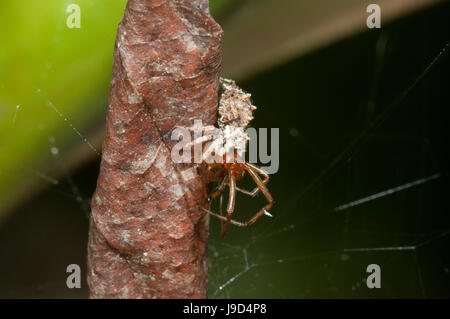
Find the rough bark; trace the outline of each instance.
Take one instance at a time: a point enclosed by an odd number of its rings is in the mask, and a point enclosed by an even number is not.
[[[169,151],[176,141],[171,141],[171,131],[176,126],[192,126],[195,119],[200,119],[206,125],[215,123],[221,61],[221,45],[222,31],[209,14],[208,0],[129,0],[123,18],[118,27],[107,117],[106,135],[97,187],[92,200],[92,211],[88,249],[88,280],[91,298],[203,298],[207,296],[207,252],[208,218],[198,207],[205,203],[202,181],[192,164],[173,164]]]

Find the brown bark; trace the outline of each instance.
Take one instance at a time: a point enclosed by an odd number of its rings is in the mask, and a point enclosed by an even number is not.
[[[88,280],[91,298],[203,298],[207,296],[207,252],[208,218],[198,207],[205,203],[202,181],[192,164],[173,164],[169,151],[175,142],[171,140],[171,131],[176,126],[192,126],[195,119],[200,119],[206,125],[215,123],[221,61],[221,43],[222,31],[209,14],[208,0],[129,0],[122,20],[118,28],[107,118],[107,128],[98,183],[92,201],[92,211],[88,249]]]

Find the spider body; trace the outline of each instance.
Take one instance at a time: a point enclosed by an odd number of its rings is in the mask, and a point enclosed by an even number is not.
[[[207,182],[211,183],[212,182],[220,182],[228,175],[228,171],[230,171],[232,175],[235,180],[240,180],[244,177],[245,171],[243,167],[238,163],[222,163],[224,164],[218,163],[208,164],[204,163],[200,169],[204,174],[206,178]]]

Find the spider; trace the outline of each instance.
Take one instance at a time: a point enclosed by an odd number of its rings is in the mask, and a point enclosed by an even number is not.
[[[242,155],[245,149],[248,138],[242,127],[237,127],[226,125],[220,128],[210,125],[199,128],[193,127],[188,128],[189,131],[201,130],[202,136],[185,145],[191,147],[197,145],[201,145],[201,157],[199,165],[197,166],[199,175],[202,176],[205,194],[209,204],[208,208],[201,207],[202,210],[220,219],[222,230],[221,237],[225,236],[230,223],[242,227],[247,227],[254,223],[257,219],[263,215],[272,216],[269,212],[273,204],[273,199],[266,186],[270,176],[262,169],[252,164],[245,162]],[[255,197],[260,190],[269,203],[256,213],[251,219],[244,223],[232,219],[235,203],[236,191]],[[252,191],[245,190],[238,187],[235,182],[244,178],[246,171],[257,185]],[[223,192],[228,184],[229,190],[229,198],[225,217],[222,212],[223,198]],[[210,210],[210,206],[213,199],[220,196],[220,214],[215,213]],[[209,184],[219,182],[218,188],[213,192],[209,192]]]
[[[243,227],[247,227],[253,224],[257,219],[263,215],[272,216],[269,212],[273,204],[273,199],[265,184],[270,180],[268,174],[260,168],[250,163],[224,163],[201,164],[199,168],[201,176],[203,176],[206,185],[212,182],[220,182],[219,187],[213,192],[208,195],[208,200],[210,205],[212,200],[220,195],[220,214],[215,213],[203,207],[201,207],[204,211],[220,219],[221,221],[221,235],[223,238],[226,234],[230,223],[237,226]],[[253,197],[260,191],[264,194],[268,202],[265,206],[261,209],[250,219],[244,223],[232,219],[235,204],[236,190]],[[236,186],[236,180],[241,180],[247,171],[257,186],[251,191],[242,189]],[[228,184],[229,190],[229,198],[226,213],[226,217],[222,214],[223,198],[222,193]],[[259,175],[263,176],[262,180]]]
[[[248,227],[264,214],[271,217],[269,211],[273,204],[273,199],[266,186],[269,179],[268,174],[260,168],[244,161],[242,155],[245,151],[249,136],[244,130],[253,118],[253,112],[256,108],[250,101],[251,94],[245,92],[237,86],[233,80],[220,78],[222,92],[219,103],[219,118],[217,122],[217,127],[213,125],[189,127],[190,132],[200,129],[202,134],[186,145],[191,147],[197,145],[201,146],[202,153],[199,168],[199,173],[203,178],[205,186],[205,195],[209,203],[208,209],[201,207],[204,211],[220,219],[222,229],[221,236],[225,237],[230,223],[242,227]],[[235,203],[236,191],[255,197],[260,190],[269,203],[258,211],[251,219],[244,223],[232,219]],[[251,191],[247,191],[236,186],[236,181],[242,179],[247,171],[257,186]],[[228,184],[229,190],[229,198],[225,217],[222,212],[223,192]],[[210,205],[213,199],[220,195],[220,214],[215,213],[210,210]],[[208,193],[208,184],[218,181],[219,185],[216,191]]]

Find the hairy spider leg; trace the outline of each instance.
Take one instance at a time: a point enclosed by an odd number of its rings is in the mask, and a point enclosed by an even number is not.
[[[220,219],[223,221],[227,221],[227,218],[211,211],[203,207],[200,207],[201,209],[207,213]],[[244,223],[231,219],[229,223],[240,227],[245,227],[247,226],[246,223]]]
[[[183,145],[183,147],[187,147],[191,148],[193,146],[198,145],[202,145],[202,149],[204,143],[209,142],[213,140],[217,137],[217,130],[219,129],[211,125],[209,126],[202,127],[202,136],[199,137]],[[188,127],[176,126],[176,128],[185,129],[187,129],[192,132],[196,130],[196,128],[194,127]],[[203,149],[202,156],[202,160],[204,160],[204,154],[205,154]],[[216,144],[212,143],[215,148]]]
[[[255,171],[264,177],[263,181],[261,182],[265,185],[269,180],[269,176],[265,171],[258,167],[249,163],[244,163],[243,165],[245,170],[251,169]],[[250,191],[242,189],[238,187],[236,187],[236,190],[253,197],[260,191],[260,189],[257,185],[254,190]]]
[[[228,175],[225,177],[224,177],[221,183],[215,192],[213,193],[209,196],[210,200],[214,199],[215,198],[220,194],[222,193],[222,192],[225,188],[227,184]]]
[[[216,197],[220,194],[221,195],[220,202],[220,215],[209,210],[203,207],[200,208],[209,214],[221,219],[221,226],[223,225],[223,221],[227,222],[225,223],[225,230],[222,226],[222,237],[224,237],[230,223],[237,226],[242,227],[247,227],[254,223],[260,217],[272,207],[273,203],[273,199],[270,193],[265,185],[269,179],[268,174],[261,169],[253,165],[246,163],[244,165],[245,169],[250,175],[256,184],[258,189],[263,193],[269,203],[264,207],[248,221],[244,223],[231,219],[234,208],[235,193],[237,189],[236,184],[234,178],[232,183],[228,184],[226,179],[233,175],[230,171],[228,176],[223,179],[219,187],[210,197],[211,199]],[[232,198],[233,202],[228,202],[227,217],[223,216],[222,211],[222,193],[225,187],[224,185],[229,185],[230,188],[230,201]],[[264,176],[264,180],[262,180],[257,174],[257,172]],[[232,215],[228,214],[230,206],[232,206],[231,214]],[[251,193],[258,193],[256,192],[246,192]],[[232,192],[234,196],[231,196]]]
[[[270,193],[267,188],[252,167],[248,166],[246,169],[257,185],[266,198],[268,202],[268,204],[262,208],[259,212],[248,221],[245,224],[246,228],[252,224],[260,217],[264,214],[264,213],[269,211],[273,204],[273,199]]]

